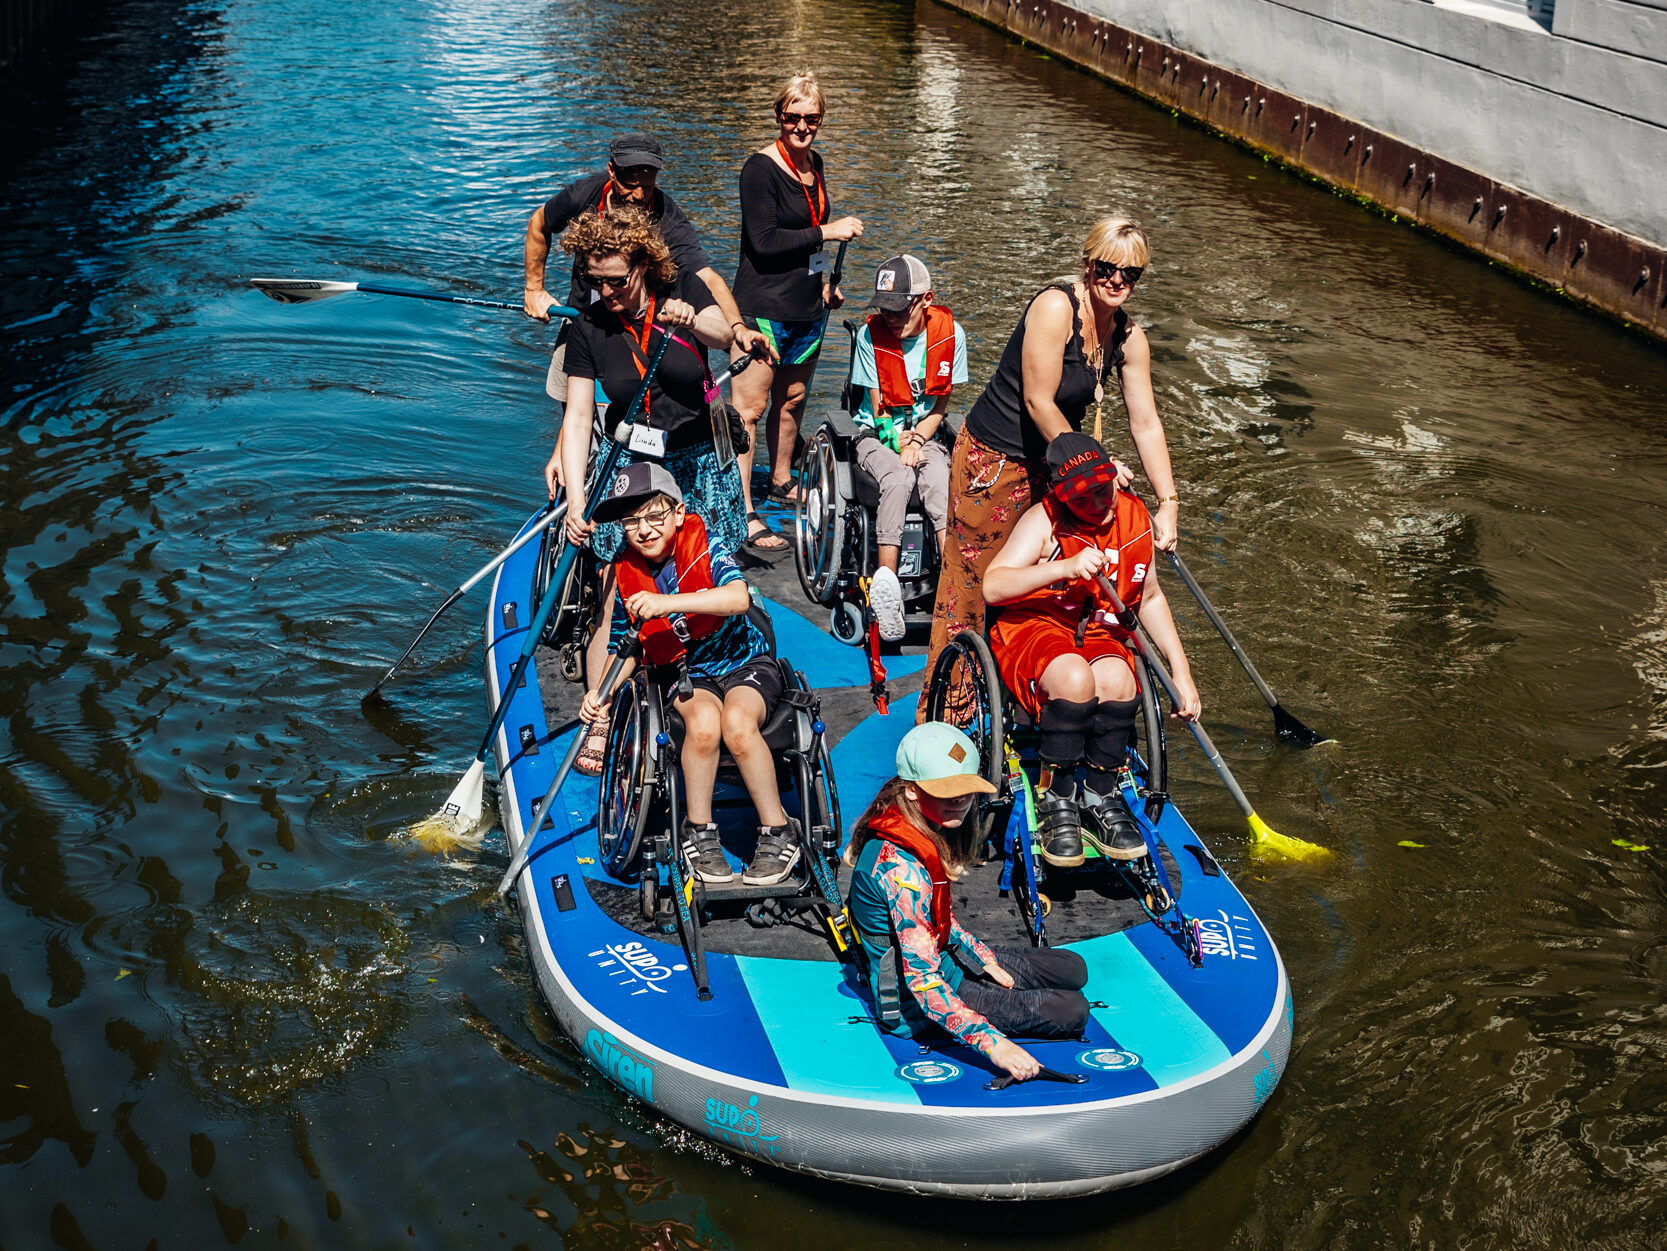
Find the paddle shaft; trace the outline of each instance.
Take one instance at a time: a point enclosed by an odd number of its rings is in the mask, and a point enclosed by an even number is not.
[[[534,819],[532,827],[499,883],[497,893],[502,896],[507,893],[529,858],[535,838],[549,816],[552,805],[558,792],[572,770],[590,732],[589,724],[581,723],[548,789],[533,813]],[[599,698],[606,699],[601,692],[611,692],[625,665],[634,654],[634,648],[622,646],[611,662],[598,688]]]
[[[484,761],[507,714],[512,694],[517,688],[529,664],[548,621],[562,595],[564,586],[579,550],[570,540],[565,546],[532,621],[510,679],[476,755],[476,761]],[[669,330],[662,328],[661,339],[645,372],[643,380],[620,425],[631,426],[641,409],[651,383],[672,340]],[[587,499],[582,519],[589,522],[604,495],[602,486],[609,482],[624,450],[622,443],[609,438],[609,448],[594,479],[598,486]]]
[[[1114,587],[1104,574],[1095,574],[1095,580],[1110,600],[1120,625],[1129,631],[1143,657],[1156,676],[1173,704],[1178,707],[1182,700],[1172,677],[1137,617],[1118,596]],[[1236,803],[1247,817],[1256,817],[1254,808],[1199,721],[1193,720],[1186,723],[1212,767]]]
[[[359,282],[355,287],[359,292],[425,300],[470,306],[503,309],[524,313],[524,305],[508,302],[368,284]],[[579,316],[579,310],[566,306],[557,305],[548,310],[551,316],[571,319]]]
[[[1279,736],[1301,747],[1311,747],[1331,740],[1307,726],[1280,704],[1275,694],[1259,673],[1182,559],[1177,551],[1166,552],[1170,563],[1250,679],[1261,697],[1274,716],[1276,732]]]
[[[543,519],[515,540],[455,590],[438,608],[401,655],[371,689],[368,695],[375,695],[412,653],[438,618],[482,580],[528,543],[541,536],[547,529],[565,519],[567,504],[552,501],[545,507]]]

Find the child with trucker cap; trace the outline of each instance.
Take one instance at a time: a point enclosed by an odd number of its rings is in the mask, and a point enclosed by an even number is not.
[[[871,307],[877,309],[858,332],[854,345],[851,384],[862,396],[854,419],[868,431],[856,443],[857,464],[879,484],[880,496],[875,524],[879,564],[870,588],[870,603],[882,638],[894,642],[904,637],[903,597],[897,574],[906,510],[917,486],[941,553],[949,512],[950,453],[946,444],[934,437],[948,410],[952,386],[968,381],[966,335],[947,307],[936,304],[927,267],[917,258],[904,253],[879,266]]]
[[[938,721],[911,728],[897,748],[895,777],[884,784],[856,827],[844,858],[854,867],[849,895],[852,920],[867,957],[869,988],[880,1027],[910,1037],[938,1027],[985,1054],[994,1065],[1021,1081],[1038,1075],[1039,1063],[1007,1036],[1013,1034],[1047,1039],[1080,1037],[1088,1016],[1086,963],[1074,952],[1044,948],[992,948],[972,936],[954,920],[950,882],[963,876],[961,832],[977,796],[996,790],[981,774],[978,749],[964,732]]]
[[[714,885],[733,881],[735,873],[724,853],[711,808],[721,745],[728,747],[761,821],[755,853],[742,878],[746,885],[773,885],[786,879],[800,856],[800,827],[782,808],[774,758],[761,733],[783,692],[781,670],[769,654],[764,634],[746,615],[752,604],[749,586],[727,552],[712,545],[702,518],[686,510],[678,483],[664,466],[644,460],[617,472],[593,514],[597,522],[621,521],[625,542],[614,564],[620,598],[631,623],[638,629],[641,655],[652,676],[668,685],[686,673],[689,691],[672,704],[684,720],[685,736],[680,755],[685,809],[682,848],[691,874]],[[612,691],[586,693],[579,716],[592,726],[607,717]],[[625,631],[617,613],[611,649],[616,651]],[[635,671],[637,660],[626,661],[623,678]]]

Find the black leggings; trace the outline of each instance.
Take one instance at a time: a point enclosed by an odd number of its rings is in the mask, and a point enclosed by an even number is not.
[[[1001,986],[981,973],[965,976],[957,993],[964,1003],[988,1019],[1002,1034],[1015,1038],[1056,1039],[1081,1037],[1089,1015],[1088,1002],[1082,992],[1088,976],[1085,962],[1078,953],[1050,948],[994,947],[998,962],[1015,980],[1012,990]]]

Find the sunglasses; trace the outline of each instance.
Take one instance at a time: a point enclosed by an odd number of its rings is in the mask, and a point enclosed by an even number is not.
[[[779,123],[785,127],[795,128],[802,123],[812,129],[819,127],[823,120],[823,113],[799,113],[783,112],[777,114]]]
[[[1134,266],[1120,266],[1108,261],[1096,259],[1091,262],[1095,279],[1108,282],[1120,275],[1123,282],[1130,286],[1138,282],[1144,272],[1144,267]]]
[[[676,506],[668,504],[622,520],[621,524],[625,534],[630,535],[640,534],[645,527],[651,527],[657,531],[664,525]]]
[[[586,272],[580,276],[586,286],[599,291],[622,291],[627,288],[631,280],[630,272],[622,276],[596,275]]]
[[[624,186],[633,188],[655,179],[658,171],[654,166],[640,165],[624,168],[610,166],[613,179]]]

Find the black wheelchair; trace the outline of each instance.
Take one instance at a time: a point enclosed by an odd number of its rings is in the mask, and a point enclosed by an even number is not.
[[[769,617],[755,605],[748,615],[763,632],[783,679],[783,697],[760,732],[777,763],[777,782],[785,809],[801,825],[800,857],[788,879],[776,885],[712,884],[691,875],[684,858],[679,754],[685,725],[673,704],[678,696],[678,677],[656,670],[641,669],[613,695],[604,769],[599,781],[598,830],[599,863],[617,880],[636,880],[642,919],[681,937],[701,999],[710,997],[701,937],[701,925],[718,913],[742,913],[753,926],[771,926],[791,914],[814,912],[827,927],[836,952],[844,955],[846,940],[837,874],[843,833],[838,797],[817,696],[800,671],[778,656]],[[714,815],[752,805],[727,749],[720,750]],[[737,790],[741,799],[725,801],[725,793]]]
[[[596,627],[600,603],[600,573],[597,559],[589,546],[581,547],[568,572],[559,600],[546,625],[541,643],[557,651],[562,675],[567,681],[576,683],[584,681],[584,655]],[[559,524],[544,533],[534,574],[532,603],[541,603],[549,580],[566,547],[565,528]]]
[[[878,544],[873,532],[880,494],[878,482],[857,465],[855,447],[865,430],[853,420],[862,400],[860,389],[851,386],[849,364],[840,409],[831,413],[806,444],[799,462],[799,502],[796,510],[794,550],[798,575],[808,598],[829,609],[831,635],[848,645],[863,646],[868,632],[867,585],[878,565]],[[906,515],[898,565],[907,627],[929,627],[941,560],[936,535],[917,490],[913,495]],[[951,445],[960,425],[945,419],[936,437]],[[858,323],[847,319],[843,324],[851,340],[853,362]]]
[[[1184,913],[1161,856],[1155,828],[1169,799],[1165,789],[1167,758],[1164,714],[1158,698],[1159,684],[1141,655],[1134,656],[1141,711],[1137,721],[1137,737],[1147,745],[1143,756],[1131,742],[1123,796],[1147,840],[1148,854],[1132,862],[1102,856],[1085,844],[1086,861],[1081,868],[1059,869],[1042,862],[1036,847],[1036,729],[1025,710],[1007,696],[987,640],[980,634],[965,630],[950,640],[936,661],[924,692],[927,718],[953,724],[967,733],[979,750],[982,775],[997,788],[993,795],[980,795],[968,821],[974,845],[983,854],[1005,858],[1000,885],[1016,901],[1033,945],[1047,945],[1046,918],[1050,902],[1042,887],[1055,874],[1067,881],[1108,872],[1117,874],[1151,920],[1174,940],[1195,968],[1202,960],[1198,924]]]

